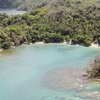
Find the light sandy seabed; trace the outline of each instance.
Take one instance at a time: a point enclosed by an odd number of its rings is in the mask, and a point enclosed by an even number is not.
[[[98,86],[99,88],[100,84],[98,83],[94,83],[93,81],[89,80],[84,76],[83,76],[85,72],[85,69],[81,68],[59,68],[61,69],[56,69],[47,73],[43,78],[42,83],[44,86],[45,87],[49,88],[50,89],[54,89],[66,91],[73,91],[73,90],[77,91],[76,97],[77,96],[81,98],[88,98],[93,99],[98,98],[95,100],[100,100],[100,91],[90,91],[90,92],[88,91],[92,88],[90,87],[93,87],[93,84]]]

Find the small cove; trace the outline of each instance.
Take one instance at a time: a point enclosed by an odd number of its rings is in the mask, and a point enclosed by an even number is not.
[[[23,14],[27,11],[19,11],[15,9],[0,9],[0,13],[4,14],[2,13],[4,13],[8,15],[16,15]]]

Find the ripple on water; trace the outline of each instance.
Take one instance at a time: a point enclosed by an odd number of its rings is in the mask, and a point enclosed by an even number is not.
[[[96,82],[92,82],[90,83],[79,92],[77,96],[83,98],[87,98],[91,100],[100,100],[100,83]]]

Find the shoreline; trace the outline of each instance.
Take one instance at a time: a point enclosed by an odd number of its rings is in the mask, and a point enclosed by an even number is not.
[[[73,45],[69,42],[70,43],[63,41],[65,42],[59,43],[50,43],[38,42],[34,43],[35,45],[39,45],[52,44],[59,44],[68,45],[66,44],[71,45]],[[88,47],[96,48],[100,48],[99,44],[92,43],[91,46]],[[79,45],[77,46],[83,46],[81,45],[77,44],[75,46]],[[31,42],[30,44],[32,44]],[[83,47],[85,47],[84,45]]]
[[[39,42],[31,43],[28,45],[33,45],[31,44],[35,45],[39,45],[52,44],[56,44],[67,45],[71,45],[73,44],[63,41],[65,42],[59,43],[45,43],[41,41]],[[98,44],[96,44],[92,43],[90,47],[89,45],[90,48],[95,48],[99,49],[100,47]],[[5,51],[3,50],[7,50],[9,49],[4,49],[0,48],[0,52]],[[77,44],[73,46],[79,46],[86,47],[81,45]],[[16,48],[16,46],[11,46],[11,48]]]
[[[92,43],[90,47],[95,48],[100,48],[99,44]]]
[[[46,43],[42,42],[36,42],[33,44],[38,45],[42,45]],[[31,42],[30,44],[32,44]]]
[[[3,49],[1,47],[0,52],[1,52],[5,49]]]

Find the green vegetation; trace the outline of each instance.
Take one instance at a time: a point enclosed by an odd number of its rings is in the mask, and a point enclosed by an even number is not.
[[[11,47],[12,46],[18,46],[24,43],[34,43],[40,41],[42,41],[46,43],[57,43],[65,41],[68,42],[71,40],[72,40],[72,44],[79,44],[85,46],[90,46],[92,42],[100,44],[100,8],[99,4],[100,4],[99,0],[93,0],[90,4],[89,0],[87,3],[87,0],[63,0],[55,0],[51,2],[50,1],[51,0],[46,0],[49,2],[43,3],[39,3],[43,5],[39,5],[35,7],[31,7],[32,10],[22,15],[10,16],[8,16],[4,14],[0,14],[0,48],[7,49]],[[18,3],[22,1],[20,0],[16,2]],[[27,4],[29,4],[28,6],[28,8],[30,4],[28,2]],[[31,0],[32,2],[34,1],[32,0]],[[38,1],[39,2],[42,0]]]
[[[90,64],[90,70],[88,71],[87,72],[89,78],[96,79],[100,79],[100,57],[96,57],[94,61]]]

